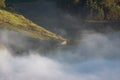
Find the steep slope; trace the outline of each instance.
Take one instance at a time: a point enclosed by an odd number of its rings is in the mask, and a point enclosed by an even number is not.
[[[27,19],[23,16],[16,13],[7,11],[3,9],[0,9],[0,29],[4,29],[11,30],[22,33],[32,38],[34,38],[44,40],[49,40],[62,41],[65,45],[66,40],[63,38],[45,29],[40,26],[39,26],[31,21]]]

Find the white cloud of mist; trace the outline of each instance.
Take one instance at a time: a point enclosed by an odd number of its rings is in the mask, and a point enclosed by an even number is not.
[[[119,59],[120,57],[120,44],[119,42],[120,38],[120,34],[119,32],[109,33],[108,34],[92,32],[86,31],[88,32],[83,32],[80,38],[78,38],[78,42],[79,42],[77,46],[74,46],[70,47],[70,49],[63,51],[59,50],[61,51],[55,53],[58,53],[56,54],[53,53],[55,57],[55,54],[57,58],[61,58],[59,59],[64,61],[64,58],[66,61],[66,58],[70,59],[74,61],[75,60],[81,60],[85,61],[83,60],[100,59]],[[61,56],[62,57],[57,57],[57,56]]]
[[[28,56],[13,56],[5,49],[1,49],[3,50],[0,50],[0,69],[0,80],[118,80],[120,77],[120,68],[119,70],[120,65],[119,62],[116,61],[116,62],[100,60],[101,61],[91,61],[75,64],[74,65],[70,64],[66,64],[59,62],[58,62],[53,59],[52,59],[38,55],[34,55],[33,53],[35,52],[32,52],[32,54]],[[90,72],[88,71],[91,70]],[[79,70],[76,70],[77,69]]]
[[[87,32],[83,32],[79,45],[76,47],[72,47],[74,48],[67,51],[60,51],[62,50],[55,52],[48,52],[48,55],[46,56],[41,56],[40,54],[41,52],[32,51],[28,52],[30,53],[29,55],[17,56],[12,55],[7,48],[3,45],[0,49],[0,80],[119,80],[120,76],[120,59],[119,61],[120,53],[119,54],[120,45],[119,41],[120,39],[119,35],[120,36],[119,32],[117,33],[104,34],[94,33],[88,33],[88,30]],[[9,34],[9,35],[5,33],[6,34],[2,34],[0,40],[2,40],[1,44],[6,42],[8,43],[12,41],[14,42],[18,36],[13,38],[8,38],[13,34]],[[20,41],[24,39],[22,36]],[[17,45],[17,42],[16,44],[13,45]]]
[[[8,44],[13,45],[19,46],[25,48],[24,46],[25,45],[27,45],[28,44],[27,41],[27,37],[24,35],[18,32],[11,31],[7,30],[0,30],[0,39],[1,43],[3,43],[7,45],[10,45]],[[24,45],[23,45],[23,44],[24,44]]]
[[[119,52],[120,46],[120,42],[119,44],[120,36],[119,38],[120,33],[119,32],[117,33],[103,34],[98,33],[88,34],[83,34],[82,41],[81,39],[81,44],[79,46],[80,48],[82,44],[83,45],[82,48],[83,46],[82,51],[89,54],[87,54],[87,55],[95,57],[96,56],[101,57],[116,58],[115,56],[120,56]]]

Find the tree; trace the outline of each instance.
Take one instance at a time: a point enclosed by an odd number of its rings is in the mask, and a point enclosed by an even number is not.
[[[6,7],[5,2],[5,0],[1,0],[0,2],[0,6],[1,8],[5,8]]]
[[[110,10],[107,15],[107,20],[120,20],[120,6],[113,6]]]

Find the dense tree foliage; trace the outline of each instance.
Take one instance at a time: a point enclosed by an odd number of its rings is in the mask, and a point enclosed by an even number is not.
[[[120,20],[120,0],[55,0],[59,7],[63,8],[63,9],[73,13],[77,13],[83,15],[81,16],[85,16],[83,17],[87,19],[102,20]]]

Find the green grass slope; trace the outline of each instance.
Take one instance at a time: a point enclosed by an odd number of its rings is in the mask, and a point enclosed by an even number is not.
[[[62,41],[64,42],[62,43],[66,43],[64,41],[67,41],[65,39],[47,30],[38,25],[27,19],[23,16],[16,13],[7,11],[3,9],[0,9],[0,29],[4,29],[11,30],[22,33],[30,37],[43,40],[51,40]]]

